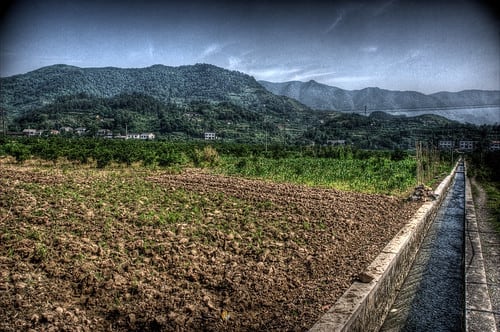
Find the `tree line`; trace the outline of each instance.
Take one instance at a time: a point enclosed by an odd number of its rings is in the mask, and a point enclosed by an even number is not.
[[[0,136],[0,156],[13,156],[17,162],[21,163],[31,158],[37,158],[48,161],[57,162],[61,157],[73,163],[86,164],[95,163],[97,167],[102,168],[114,163],[129,165],[137,163],[147,166],[157,165],[161,167],[180,166],[189,164],[196,166],[215,162],[214,154],[223,156],[242,157],[261,157],[275,159],[295,157],[303,157],[345,159],[387,158],[393,160],[400,160],[408,157],[408,152],[401,150],[384,150],[372,151],[360,149],[350,146],[307,146],[271,144],[267,145],[196,141],[183,142],[161,141],[117,140],[90,138],[41,137],[33,138],[26,137],[14,138],[6,136]]]

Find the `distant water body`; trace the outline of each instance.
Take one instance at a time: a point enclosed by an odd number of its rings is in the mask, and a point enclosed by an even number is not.
[[[396,115],[417,116],[427,114],[433,114],[442,116],[452,120],[464,123],[469,123],[477,125],[481,125],[486,124],[491,125],[495,124],[500,124],[500,106],[494,106],[490,107],[459,108],[432,109],[424,110],[382,110],[382,111],[392,115]]]

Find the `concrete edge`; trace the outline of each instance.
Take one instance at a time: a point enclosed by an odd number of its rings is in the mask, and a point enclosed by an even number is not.
[[[466,175],[465,212],[465,314],[465,323],[466,331],[490,331],[495,332],[497,329],[490,298],[484,266],[481,245],[481,240],[479,235],[470,181]]]
[[[409,271],[420,246],[449,188],[459,163],[457,163],[451,172],[440,184],[435,191],[438,198],[434,201],[425,203],[420,207],[412,218],[398,233],[367,268],[363,273],[373,279],[367,283],[356,281],[350,287],[337,301],[313,326],[309,331],[313,332],[334,331],[378,331],[383,323],[388,312],[394,301],[398,291],[403,283]]]

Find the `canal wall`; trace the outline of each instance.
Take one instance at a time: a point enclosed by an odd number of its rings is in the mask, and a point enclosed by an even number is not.
[[[424,203],[409,222],[404,226],[360,276],[360,280],[354,282],[351,286],[333,306],[330,310],[321,317],[310,330],[310,332],[341,331],[378,331],[395,299],[396,295],[411,267],[420,246],[452,182],[456,170],[459,164],[457,163],[453,170],[440,184],[434,192],[437,196],[436,200]]]
[[[471,184],[466,176],[466,187],[465,198],[466,202],[465,213],[465,292],[465,332],[497,331],[488,286],[483,260],[480,235],[477,223],[475,209],[472,195]]]

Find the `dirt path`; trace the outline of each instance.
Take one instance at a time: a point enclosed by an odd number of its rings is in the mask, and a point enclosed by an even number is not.
[[[0,330],[73,331],[257,331],[306,331],[335,302],[417,209],[420,204],[380,195],[370,195],[214,175],[195,170],[173,175],[164,172],[127,169],[115,171],[101,171],[72,168],[64,170],[49,167],[41,168],[0,163]]]
[[[493,224],[489,220],[490,216],[488,212],[487,203],[487,195],[485,191],[477,181],[473,178],[471,178],[471,182],[473,189],[473,196],[479,232],[481,241],[482,253],[490,297],[497,327],[500,331],[500,245],[500,233],[494,229]]]

